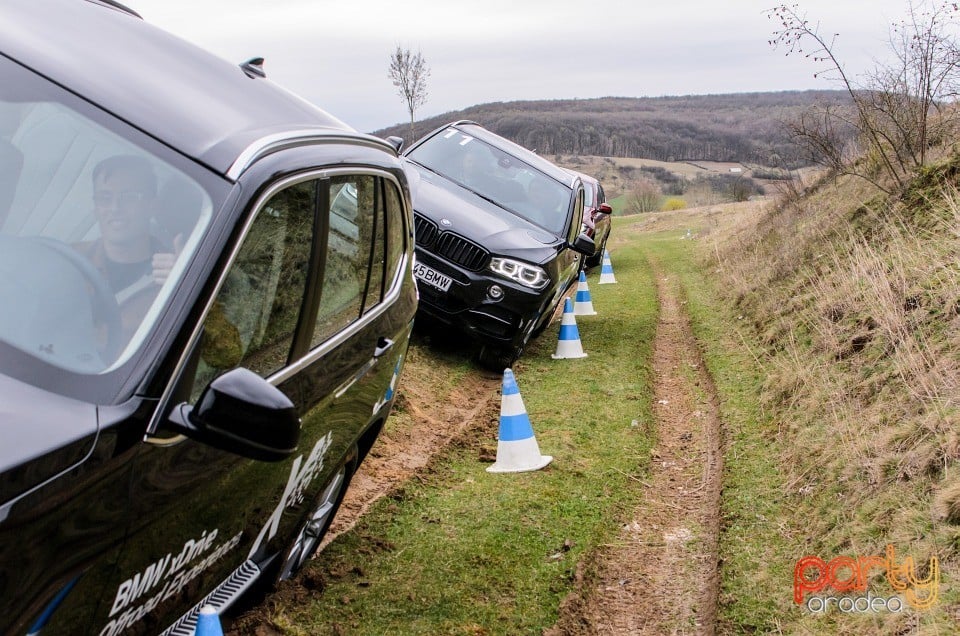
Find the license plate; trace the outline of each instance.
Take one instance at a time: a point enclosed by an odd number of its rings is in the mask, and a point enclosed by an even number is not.
[[[416,278],[432,286],[445,292],[448,290],[452,282],[451,278],[430,267],[420,263],[416,263],[414,267],[414,274]]]

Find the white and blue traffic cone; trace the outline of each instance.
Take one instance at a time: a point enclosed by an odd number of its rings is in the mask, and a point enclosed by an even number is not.
[[[599,279],[598,284],[612,284],[617,282],[615,277],[609,253],[605,248],[602,262],[601,273]]]
[[[504,372],[503,379],[497,455],[495,463],[485,470],[492,473],[509,473],[534,471],[543,468],[553,460],[552,456],[542,456],[512,370],[508,367]]]
[[[576,322],[575,316],[570,298],[565,298],[564,311],[562,317],[556,352],[552,355],[552,359],[584,358],[588,355],[583,351]]]
[[[195,636],[225,636],[217,613],[215,609],[209,605],[205,605],[201,609],[198,616],[195,632]]]
[[[593,307],[585,272],[581,271],[579,275],[579,280],[575,296],[574,309],[574,314],[578,316],[582,316],[598,315]]]

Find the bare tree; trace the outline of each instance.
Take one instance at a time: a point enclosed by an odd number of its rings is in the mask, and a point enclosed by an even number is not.
[[[662,193],[659,186],[656,182],[646,178],[642,177],[635,181],[631,191],[631,196],[629,200],[629,209],[633,214],[652,212],[659,210],[661,205],[662,197]]]
[[[388,75],[399,94],[404,100],[407,106],[410,117],[410,132],[411,142],[414,138],[415,111],[427,101],[427,78],[431,75],[425,59],[419,50],[414,54],[408,49],[404,49],[398,44],[390,59]]]
[[[880,65],[861,82],[848,75],[835,52],[836,33],[827,36],[800,14],[797,5],[780,5],[768,11],[768,17],[779,21],[783,28],[775,30],[770,45],[787,48],[787,54],[800,53],[822,65],[815,75],[841,84],[850,98],[849,105],[818,106],[788,127],[792,136],[821,163],[839,174],[852,174],[865,179],[885,191],[903,187],[906,177],[925,163],[931,142],[947,138],[955,123],[956,109],[944,110],[945,102],[956,95],[960,73],[960,53],[953,35],[958,7],[956,2],[940,1],[922,10],[908,3],[908,18],[891,28],[890,46],[896,62]],[[857,146],[851,147],[847,131],[852,129]],[[879,166],[884,179],[876,173],[874,166]]]

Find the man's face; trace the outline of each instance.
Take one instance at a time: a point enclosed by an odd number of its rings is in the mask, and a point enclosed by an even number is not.
[[[107,175],[101,175],[95,180],[93,197],[95,212],[104,241],[113,244],[128,244],[146,238],[149,233],[150,210],[151,200],[136,176],[120,170]]]

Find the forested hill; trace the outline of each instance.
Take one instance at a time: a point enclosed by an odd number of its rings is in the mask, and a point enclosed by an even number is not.
[[[647,158],[665,161],[697,160],[708,161],[736,161],[791,168],[810,163],[784,133],[783,122],[795,118],[815,102],[842,102],[847,94],[840,91],[789,91],[775,92],[645,98],[612,98],[500,102],[483,104],[416,122],[416,138],[448,122],[460,119],[470,119],[495,132],[543,155],[565,154]],[[402,123],[373,133],[381,137],[396,135],[410,141],[409,123]]]

